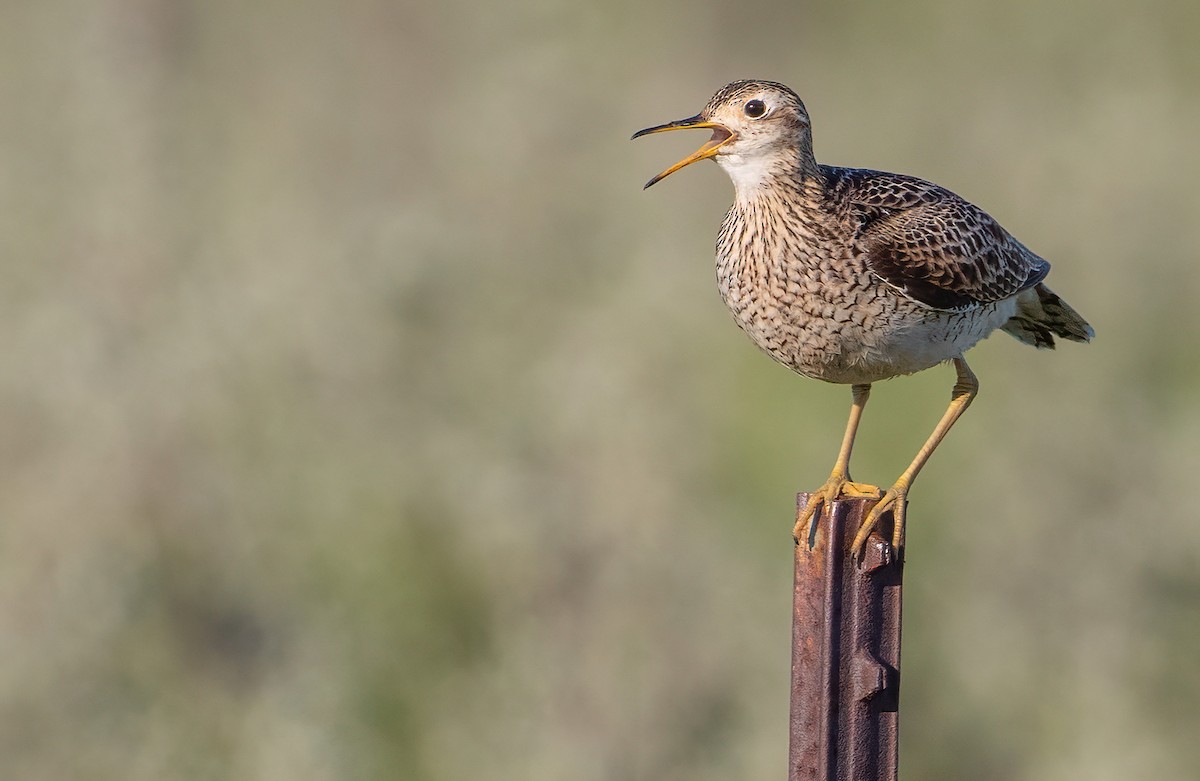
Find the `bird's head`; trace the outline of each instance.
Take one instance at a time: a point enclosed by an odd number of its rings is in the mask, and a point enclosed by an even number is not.
[[[775,82],[758,80],[745,80],[730,83],[717,92],[700,113],[694,116],[638,131],[632,138],[665,131],[695,128],[712,129],[712,137],[699,150],[652,178],[644,187],[649,187],[674,172],[696,161],[712,158],[725,169],[738,187],[756,183],[781,162],[798,157],[806,160],[811,158],[811,134],[809,118],[804,104],[795,92],[786,86]]]

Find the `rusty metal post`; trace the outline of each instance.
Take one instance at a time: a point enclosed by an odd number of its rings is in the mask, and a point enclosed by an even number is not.
[[[811,550],[804,539],[796,547],[794,595],[789,781],[896,781],[898,769],[898,707],[900,671],[901,591],[903,562],[885,538],[890,539],[892,518],[889,512],[867,542],[861,561],[853,561],[848,548],[873,498],[844,498],[819,511],[815,545]],[[802,493],[796,497],[801,510],[810,497]]]

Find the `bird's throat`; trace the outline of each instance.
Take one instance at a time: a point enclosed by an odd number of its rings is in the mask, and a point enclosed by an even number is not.
[[[732,180],[739,199],[752,199],[774,190],[791,190],[820,182],[820,169],[811,158],[806,159],[792,150],[777,154],[723,154],[716,157],[718,163]]]

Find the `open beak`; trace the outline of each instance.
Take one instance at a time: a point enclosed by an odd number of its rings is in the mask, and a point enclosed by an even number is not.
[[[694,162],[715,156],[720,148],[736,138],[736,134],[718,123],[703,121],[699,115],[688,118],[641,130],[634,134],[630,140],[646,135],[680,129],[703,128],[713,129],[713,135],[700,149],[652,178],[644,186],[644,190],[673,173]]]

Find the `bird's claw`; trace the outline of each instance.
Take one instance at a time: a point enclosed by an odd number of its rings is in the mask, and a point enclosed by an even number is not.
[[[841,496],[876,498],[880,497],[880,489],[876,486],[852,482],[847,473],[835,471],[819,489],[811,494],[805,508],[798,512],[796,523],[793,530],[793,537],[797,545],[805,538],[810,549],[815,545],[816,519],[819,510],[830,505]]]
[[[887,490],[866,516],[858,530],[851,546],[852,556],[857,561],[861,560],[868,537],[878,524],[882,516],[890,509],[893,513],[893,523],[891,544],[894,549],[899,550],[903,545],[908,486],[897,484]]]

